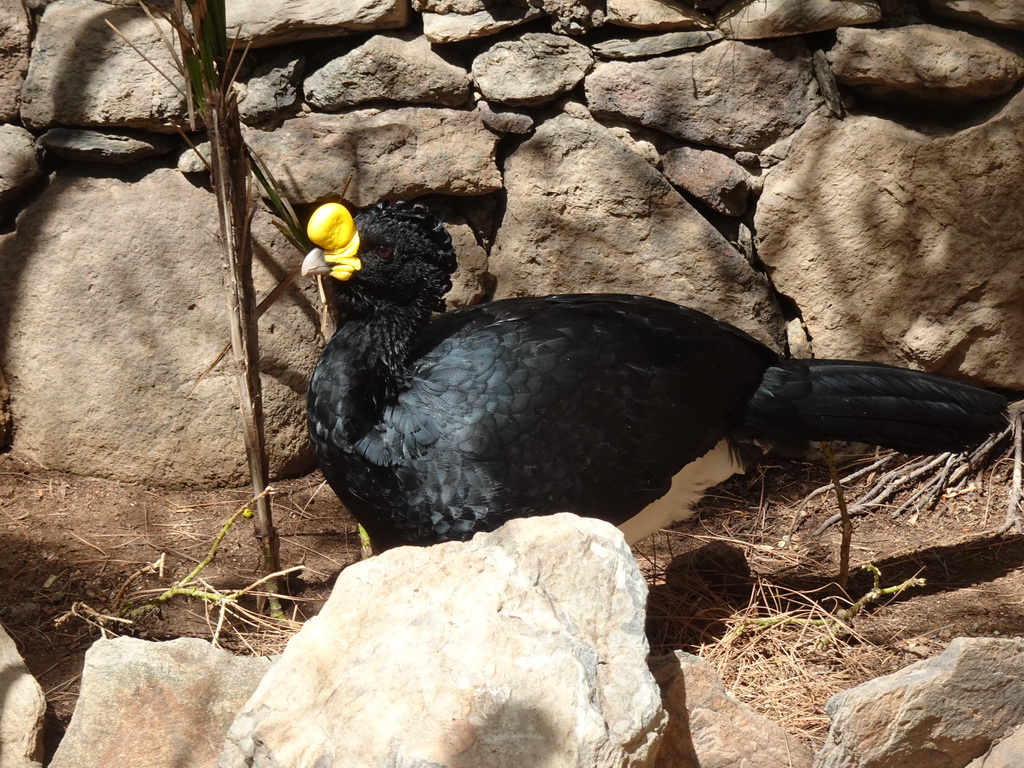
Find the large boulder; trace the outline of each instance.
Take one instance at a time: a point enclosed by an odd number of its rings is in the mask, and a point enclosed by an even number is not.
[[[1013,733],[1000,741],[991,748],[988,753],[972,761],[966,768],[1019,768],[1021,757],[1024,753],[1024,724],[1016,729]]]
[[[472,65],[473,76],[485,99],[513,105],[536,105],[546,103],[574,88],[593,67],[593,56],[587,47],[563,36],[546,33],[526,33],[519,40],[499,42],[477,56]]]
[[[422,12],[423,31],[426,38],[433,43],[450,43],[494,34],[543,15],[540,8],[523,2],[515,3],[495,3],[490,0],[413,0],[414,9]]]
[[[695,8],[682,4],[671,4],[658,0],[606,0],[606,23],[648,30],[686,30],[711,28],[713,24],[711,17]]]
[[[937,13],[971,23],[1024,30],[1024,5],[1017,0],[926,0],[929,7]]]
[[[680,147],[666,152],[663,158],[663,173],[667,179],[706,204],[718,213],[735,217],[742,216],[747,208],[753,182],[750,174],[734,160],[726,155],[712,150],[704,150],[687,147]]]
[[[596,54],[606,59],[635,59],[703,48],[722,39],[723,35],[716,29],[671,32],[651,35],[632,36],[621,39],[611,39],[594,43],[591,47]]]
[[[562,115],[545,123],[506,160],[504,178],[507,195],[506,211],[494,243],[489,265],[497,281],[496,297],[581,292],[613,292],[652,295],[691,306],[733,324],[774,345],[782,336],[782,321],[766,283],[713,226],[693,209],[662,175],[604,127],[594,121]]]
[[[761,260],[768,266],[775,287],[799,306],[818,357],[842,357],[891,363],[951,375],[966,376],[987,384],[1024,390],[1024,271],[1020,266],[1024,237],[1020,211],[1024,208],[1024,96],[1019,93],[989,120],[953,131],[909,126],[864,114],[837,121],[816,115],[795,135],[787,158],[767,175],[755,218]]]
[[[48,153],[68,159],[81,161],[125,165],[153,156],[170,152],[176,145],[171,137],[158,134],[121,131],[102,132],[93,130],[56,127],[49,130],[39,138],[39,143]]]
[[[196,382],[230,339],[214,197],[169,169],[138,176],[130,171],[91,175],[68,170],[56,177],[46,191],[18,217],[16,232],[0,236],[0,363],[10,384],[16,448],[45,466],[65,471],[156,484],[237,484],[247,477],[241,423],[236,408],[232,365],[226,362]],[[297,473],[310,465],[304,422],[306,380],[320,352],[314,295],[309,284],[291,289],[261,320],[264,407],[273,474]],[[300,258],[265,216],[257,217],[255,277],[259,295],[266,295]]]
[[[220,768],[336,765],[357,768],[378,766],[508,768],[531,766],[598,768],[652,766],[665,718],[658,688],[647,666],[647,643],[644,632],[646,585],[622,534],[605,522],[565,514],[512,521],[493,533],[476,535],[470,542],[392,550],[343,570],[326,605],[290,642],[231,726]]]
[[[239,96],[239,112],[241,120],[250,125],[268,121],[293,108],[299,100],[300,93],[299,82],[305,66],[305,58],[286,48],[281,52],[264,57],[252,56],[257,60],[252,70],[237,85]]]

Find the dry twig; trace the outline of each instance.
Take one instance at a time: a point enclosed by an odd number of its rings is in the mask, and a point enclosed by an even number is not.
[[[206,594],[192,586],[204,569],[212,563],[222,542],[239,517],[248,518],[252,516],[251,506],[256,504],[260,497],[256,496],[233,513],[221,527],[214,539],[205,557],[194,567],[190,573],[162,592],[159,596],[145,604],[129,611],[127,615],[137,618],[147,614],[177,595],[188,595],[216,600],[221,599],[233,599],[252,590],[256,586],[267,581],[274,583],[276,577],[302,569],[302,566],[284,571],[277,571],[258,580],[244,590],[226,595],[218,592],[214,594]],[[128,584],[138,576],[162,562],[162,556],[160,561],[149,566],[132,575],[119,590],[115,602],[119,601]],[[269,496],[275,491],[271,486],[267,486],[260,495]],[[280,597],[273,588],[266,596],[276,600]]]
[[[992,436],[971,452],[958,454],[948,453],[917,458],[892,469],[879,476],[872,485],[862,492],[856,502],[848,507],[850,517],[865,514],[868,509],[884,504],[907,486],[920,480],[923,484],[891,510],[892,517],[898,516],[911,510],[920,511],[938,502],[946,492],[958,490],[971,479],[972,471],[992,459],[996,452],[1010,436],[1012,427],[1008,426],[1005,430]],[[817,536],[842,519],[841,512],[828,517],[812,534]],[[806,498],[805,502],[822,490],[818,489]],[[851,476],[842,480],[843,486],[847,486]]]
[[[828,442],[822,442],[821,446],[836,493],[836,497],[842,522],[840,553],[840,563],[837,581],[839,587],[845,590],[848,582],[850,555],[853,527],[846,503],[844,490],[839,477],[831,447]]]
[[[1021,515],[1024,504],[1024,489],[1022,489],[1022,467],[1024,467],[1024,447],[1022,447],[1022,439],[1024,416],[1024,400],[1012,405],[1009,410],[1011,422],[1012,440],[1012,459],[1013,463],[1012,472],[1012,482],[1009,496],[1006,516],[1002,526],[998,529],[998,533],[1006,533],[1013,529],[1015,533],[1019,534],[1023,532]]]

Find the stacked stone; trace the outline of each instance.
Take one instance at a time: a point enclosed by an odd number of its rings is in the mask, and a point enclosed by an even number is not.
[[[1024,389],[1024,185],[1023,5],[1013,0],[757,0],[665,2],[658,0],[376,0],[271,2],[228,2],[230,33],[250,49],[236,86],[247,138],[299,208],[340,196],[361,207],[382,198],[421,198],[446,216],[462,263],[451,304],[550,291],[619,291],[658,295],[709,312],[777,347],[901,364],[1013,389]],[[236,482],[244,472],[227,371],[196,380],[225,344],[214,209],[202,161],[175,131],[188,117],[162,22],[152,22],[138,7],[87,0],[57,0],[44,7],[2,0],[0,16],[0,319],[16,446],[48,466],[147,482]],[[276,474],[308,467],[302,424],[303,382],[318,352],[312,296],[295,291],[266,317],[265,387]],[[261,217],[264,292],[299,259]]]

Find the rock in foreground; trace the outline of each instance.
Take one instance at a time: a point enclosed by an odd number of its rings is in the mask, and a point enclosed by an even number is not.
[[[51,768],[206,768],[212,765],[232,716],[250,694],[270,662],[265,658],[237,657],[198,638],[183,638],[167,642],[152,642],[126,637],[97,641],[86,654],[80,697],[68,729],[51,763]]]
[[[480,534],[470,542],[393,550],[344,570],[325,608],[294,637],[232,725],[220,764],[222,768],[332,765],[476,768],[580,766],[652,766],[657,738],[666,723],[658,689],[647,667],[644,611],[647,589],[622,535],[605,522],[566,515],[512,521],[492,534]]]
[[[0,768],[39,768],[43,750],[41,737],[46,703],[40,686],[30,674],[16,647],[14,641],[0,624]]]
[[[793,768],[810,768],[813,758],[810,748],[744,703],[729,695],[722,682],[709,663],[700,658],[681,651],[652,659],[651,667],[663,688],[665,707],[669,715],[669,721],[659,753],[656,768]]]
[[[1024,720],[1024,639],[958,638],[939,656],[916,663],[890,675],[867,682],[831,697],[826,708],[833,722],[825,743],[814,764],[816,768],[954,768],[986,755],[996,742],[1012,733]]]

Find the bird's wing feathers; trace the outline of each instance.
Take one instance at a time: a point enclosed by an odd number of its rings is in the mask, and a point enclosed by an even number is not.
[[[421,506],[430,526],[461,525],[473,533],[486,513],[488,528],[514,516],[571,510],[620,522],[665,492],[672,476],[684,465],[706,452],[722,437],[727,416],[754,387],[765,364],[749,347],[769,352],[750,338],[701,314],[653,300],[611,296],[581,296],[499,302],[438,317],[425,334],[406,389],[385,410],[382,420],[354,444],[356,452],[388,474],[395,506]],[[738,358],[747,368],[724,378],[720,372]],[[737,347],[748,347],[747,354],[736,355]]]

